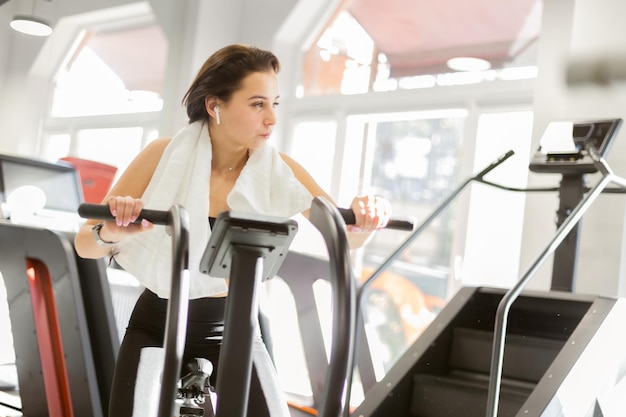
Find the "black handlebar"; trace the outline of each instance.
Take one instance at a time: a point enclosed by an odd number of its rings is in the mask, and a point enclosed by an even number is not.
[[[409,217],[405,218],[400,218],[392,217],[389,221],[385,228],[405,231],[410,231],[414,230],[415,224],[414,219]],[[356,224],[355,215],[353,210],[349,208],[338,208],[338,210],[347,225]]]
[[[101,220],[113,220],[114,218],[111,214],[108,206],[100,204],[84,203],[78,207],[78,213],[81,217],[85,218]],[[134,223],[139,223],[144,219],[158,225],[169,225],[169,212],[159,210],[143,209],[139,217]],[[414,231],[415,223],[413,218],[391,218],[385,228],[406,231]],[[351,208],[340,208],[338,209],[346,224],[350,225],[355,223],[355,215]]]
[[[82,218],[101,220],[114,220],[114,216],[112,215],[108,206],[107,205],[87,203],[79,204],[78,213]],[[139,218],[133,223],[140,223],[144,219],[149,221],[154,224],[161,225],[169,225],[169,211],[142,209]]]

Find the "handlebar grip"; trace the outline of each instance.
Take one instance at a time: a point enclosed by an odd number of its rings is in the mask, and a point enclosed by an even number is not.
[[[87,203],[83,203],[78,208],[78,214],[84,218],[113,221],[114,219],[107,205]],[[158,225],[169,225],[169,211],[142,209],[141,213],[134,223],[139,223],[144,219]],[[406,231],[413,231],[415,227],[414,219],[410,218],[391,218],[385,228]],[[338,209],[346,224],[354,224],[356,220],[353,210],[349,208],[340,208]]]
[[[110,212],[109,205],[84,203],[79,205],[78,210],[78,214],[84,218],[113,221],[114,217]],[[169,211],[142,209],[141,213],[134,223],[140,223],[144,218],[154,224],[161,225],[169,225],[169,218],[170,214]]]
[[[405,231],[413,231],[415,227],[415,222],[413,218],[406,218],[392,217],[384,228]],[[348,208],[338,208],[339,212],[347,225],[355,224],[356,220],[355,215],[352,209]]]

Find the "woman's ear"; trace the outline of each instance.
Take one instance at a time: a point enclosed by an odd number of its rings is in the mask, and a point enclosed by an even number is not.
[[[215,97],[209,97],[205,98],[205,108],[207,112],[207,113],[211,114],[211,110],[212,111],[214,106],[217,105],[217,98]]]
[[[216,97],[207,97],[205,100],[205,109],[208,115],[213,118],[217,120],[219,116],[216,112],[216,107],[218,107],[218,101]]]

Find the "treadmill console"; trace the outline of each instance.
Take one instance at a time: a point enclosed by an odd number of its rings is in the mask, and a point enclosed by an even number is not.
[[[606,119],[608,120],[584,121],[577,122],[565,121],[551,122],[542,135],[539,148],[531,161],[529,168],[532,172],[545,173],[577,174],[592,173],[598,171],[588,150],[593,149],[601,158],[606,156],[621,125],[623,119]]]

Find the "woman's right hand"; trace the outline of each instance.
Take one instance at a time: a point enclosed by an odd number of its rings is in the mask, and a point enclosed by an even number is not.
[[[143,201],[129,196],[108,196],[103,204],[108,205],[111,213],[115,217],[115,221],[105,221],[100,231],[100,236],[102,240],[113,242],[118,242],[129,235],[149,230],[153,228],[153,224],[147,220],[143,219],[139,225],[134,223],[139,216],[143,207]]]

